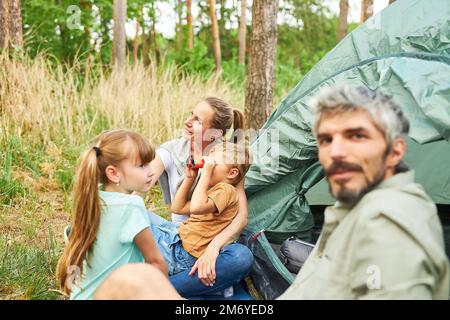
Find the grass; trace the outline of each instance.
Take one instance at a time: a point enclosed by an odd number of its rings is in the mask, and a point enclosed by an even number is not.
[[[89,75],[80,81],[80,75],[84,75],[87,70],[76,64],[70,68],[57,63],[50,64],[48,59],[42,56],[32,60],[10,60],[0,55],[0,285],[0,299],[61,299],[54,274],[57,261],[63,249],[63,228],[70,222],[71,194],[74,174],[78,157],[92,139],[100,132],[114,128],[130,128],[146,136],[155,146],[179,135],[184,118],[201,99],[210,95],[221,97],[243,110],[243,90],[223,83],[218,87],[212,81],[184,75],[175,67],[160,69],[153,65],[146,68],[139,64],[127,67],[120,71],[104,71],[102,66],[94,66]],[[169,216],[159,188],[153,188],[145,200],[148,207],[165,218]]]
[[[48,234],[48,244],[44,247],[34,247],[23,243],[17,242],[4,236],[0,236],[0,297],[4,299],[58,299],[62,297],[57,289],[56,280],[53,275],[54,269],[58,259],[59,251],[52,235]]]

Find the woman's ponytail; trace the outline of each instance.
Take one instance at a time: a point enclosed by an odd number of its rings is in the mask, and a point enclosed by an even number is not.
[[[237,109],[233,109],[233,133],[231,138],[231,142],[236,143],[242,140],[244,136],[244,117],[243,113],[239,110]]]
[[[233,127],[234,131],[238,130],[239,129],[243,130],[244,128],[244,117],[243,113],[239,110],[237,109],[233,109]]]
[[[223,131],[223,135],[225,135],[227,130],[233,126],[233,133],[230,141],[240,140],[243,136],[244,122],[244,116],[242,112],[237,109],[233,109],[229,104],[222,100],[218,98],[214,97],[208,97],[204,100],[214,109],[215,114],[211,124],[213,129],[218,129]]]

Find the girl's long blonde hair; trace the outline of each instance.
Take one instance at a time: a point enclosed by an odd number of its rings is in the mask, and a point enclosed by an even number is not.
[[[70,275],[70,268],[78,267],[80,276],[83,271],[83,260],[88,261],[88,256],[93,246],[100,223],[101,212],[100,197],[98,190],[100,184],[104,185],[109,183],[105,170],[109,166],[119,167],[121,162],[126,159],[138,159],[143,163],[147,163],[154,159],[155,151],[148,141],[138,133],[123,129],[104,132],[94,139],[93,144],[81,157],[75,179],[73,194],[73,201],[72,222],[69,240],[59,261],[57,269],[57,275],[62,291],[70,295],[71,290]]]

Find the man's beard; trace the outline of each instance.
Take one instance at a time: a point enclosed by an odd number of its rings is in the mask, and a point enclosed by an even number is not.
[[[366,194],[375,188],[378,184],[384,180],[385,174],[385,170],[380,170],[371,182],[365,177],[367,184],[360,190],[353,190],[347,189],[343,187],[335,194],[333,193],[330,182],[329,185],[329,190],[332,195],[340,202],[344,204],[348,205],[352,207],[358,203],[361,198]],[[325,170],[325,174],[328,178],[335,170],[340,169],[348,169],[362,172],[362,168],[358,165],[350,163],[340,161],[336,161],[328,168],[330,169]]]

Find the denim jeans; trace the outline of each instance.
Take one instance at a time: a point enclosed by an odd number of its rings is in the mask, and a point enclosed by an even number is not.
[[[206,286],[198,279],[198,272],[189,277],[190,270],[196,259],[191,260],[180,251],[176,246],[180,246],[184,251],[179,240],[178,232],[176,226],[172,223],[149,211],[149,218],[152,229],[157,227],[160,230],[155,230],[154,235],[155,240],[166,259],[166,262],[171,259],[172,251],[177,256],[181,263],[170,267],[174,273],[170,277],[170,281],[181,296],[186,297],[209,294],[223,291],[225,289],[238,283],[246,277],[250,271],[254,260],[252,252],[244,245],[236,243],[225,246],[220,252],[217,258],[215,267],[216,277],[215,284],[211,287]],[[174,251],[167,250],[167,247],[174,248]],[[191,267],[187,268],[189,263],[192,263]],[[163,229],[168,232],[159,232]],[[171,237],[175,232],[176,236]]]
[[[169,276],[186,270],[190,271],[196,260],[196,258],[191,255],[183,248],[181,240],[179,236],[177,227],[172,223],[151,212],[149,212],[150,227],[155,241],[168,267]]]
[[[216,277],[215,284],[211,287],[207,287],[199,280],[197,271],[194,275],[189,276],[189,270],[183,271],[174,275],[170,276],[169,280],[181,296],[188,298],[193,296],[200,295],[210,294],[223,291],[225,289],[238,283],[247,276],[252,266],[254,258],[250,250],[244,245],[238,243],[234,243],[224,247],[217,258],[215,267]]]

